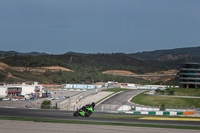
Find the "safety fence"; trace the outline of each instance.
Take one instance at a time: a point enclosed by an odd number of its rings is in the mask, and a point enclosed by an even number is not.
[[[103,112],[121,111],[123,112],[124,111],[177,111],[175,112],[180,111],[194,111],[195,109],[195,107],[193,106],[179,106],[181,105],[173,106],[165,106],[161,105],[149,107],[145,107],[144,105],[144,107],[131,105],[117,105],[105,104],[101,104],[95,108],[96,111]]]

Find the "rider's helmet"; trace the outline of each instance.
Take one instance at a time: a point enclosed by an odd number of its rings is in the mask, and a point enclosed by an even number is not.
[[[95,102],[92,102],[91,106],[92,104],[92,107],[95,107]]]

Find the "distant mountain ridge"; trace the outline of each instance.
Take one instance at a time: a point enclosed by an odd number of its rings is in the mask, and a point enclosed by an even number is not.
[[[37,56],[46,55],[46,53],[42,52],[44,53],[37,52],[33,52],[23,53],[15,51],[0,51],[0,57],[3,57],[11,55],[13,56],[14,55],[28,55]]]
[[[200,56],[200,46],[198,47],[191,47],[179,48],[166,50],[162,50],[148,51],[146,51],[142,52],[127,54],[131,57],[141,60],[145,61],[146,60],[158,59],[158,60],[163,57],[168,55],[169,56],[174,56],[177,60],[178,58],[175,57],[184,58],[186,58],[194,56]],[[172,59],[171,57],[170,59]]]
[[[190,47],[178,48],[172,49],[158,50],[150,51],[146,51],[135,53],[125,54],[127,55],[131,57],[133,57],[140,60],[145,60],[157,58],[165,55],[193,55],[197,56],[195,55],[200,55],[200,46],[196,47]],[[44,53],[36,52],[29,52],[25,53],[14,51],[10,50],[12,51],[2,51],[1,49],[0,54],[1,55],[6,54],[10,54],[15,55],[13,54],[22,55],[27,55],[38,56],[43,55],[47,55],[49,54],[42,52]],[[77,55],[81,56],[84,55],[88,55],[87,53],[83,53],[77,52],[69,51],[63,54]],[[56,54],[59,55],[63,55],[61,54]],[[93,55],[99,54],[97,53]],[[100,53],[103,54],[105,53]],[[122,53],[124,54],[126,53]]]
[[[123,53],[115,53],[113,54],[112,59],[113,59],[117,61],[119,63],[116,59],[114,59],[115,57],[119,59],[119,61],[122,57],[123,54],[123,56],[124,59],[133,58],[137,60],[138,60],[150,63],[150,64],[157,61],[163,62],[164,61],[168,63],[169,63],[169,61],[183,60],[180,62],[189,61],[200,61],[200,46],[198,47],[191,47],[179,48],[162,50],[148,51],[127,54]],[[69,62],[70,58],[73,62],[77,56],[79,57],[87,57],[91,56],[90,59],[91,61],[91,57],[93,61],[96,60],[103,61],[108,60],[106,59],[111,57],[109,56],[104,56],[109,54],[100,53],[92,54],[82,53],[78,52],[74,52],[70,51],[65,53],[66,54],[55,54],[57,55],[52,54],[42,53],[36,52],[22,53],[14,51],[0,51],[0,57],[12,56],[15,55],[23,55],[42,56],[52,56],[57,59],[62,58],[61,60],[66,60],[66,58]],[[81,58],[80,59],[76,59],[79,60],[83,58]],[[128,64],[126,63],[126,65],[130,65]],[[119,56],[120,54],[122,55],[120,56]],[[109,61],[110,62],[113,60]]]

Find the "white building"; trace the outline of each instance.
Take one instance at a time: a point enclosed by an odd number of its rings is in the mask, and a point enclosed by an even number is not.
[[[0,97],[8,97],[21,96],[27,98],[31,98],[42,97],[42,85],[38,85],[37,81],[36,83],[35,81],[34,84],[30,85],[24,84],[26,83],[18,84],[11,84],[0,86]]]
[[[3,97],[3,98],[7,96],[7,87],[3,86],[0,86],[0,98]]]

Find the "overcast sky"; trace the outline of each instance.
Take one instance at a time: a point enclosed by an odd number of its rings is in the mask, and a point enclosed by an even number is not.
[[[144,51],[149,51],[161,49],[168,49],[186,47],[193,47],[200,46],[200,0],[0,0],[0,50],[6,51],[13,50],[20,52],[29,52],[33,51],[50,53],[51,54],[62,54],[69,51],[89,53],[98,53],[96,52],[106,53],[117,52],[132,53]]]

